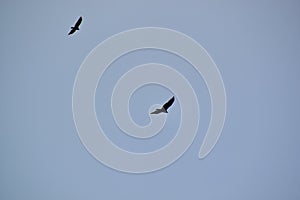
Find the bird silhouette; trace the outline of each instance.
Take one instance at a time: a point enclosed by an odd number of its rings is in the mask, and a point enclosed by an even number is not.
[[[67,34],[70,35],[74,33],[78,30],[79,30],[79,25],[80,25],[82,21],[82,17],[80,17],[77,21],[75,25],[73,26],[75,27],[71,27],[71,29],[69,33]]]
[[[168,113],[168,111],[167,111],[169,107],[173,104],[175,99],[174,96],[170,99],[170,100],[163,105],[162,108],[157,109],[149,114],[153,114],[166,113]]]

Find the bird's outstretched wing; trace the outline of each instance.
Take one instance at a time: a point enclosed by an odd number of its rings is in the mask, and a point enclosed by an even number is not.
[[[156,110],[150,113],[151,114],[158,114],[162,112],[162,110],[158,109],[156,109]]]
[[[68,34],[69,35],[73,34],[76,30],[77,29],[72,28]]]
[[[163,108],[167,111],[169,107],[173,104],[175,99],[174,96],[168,101],[168,102],[163,105]]]
[[[74,27],[77,27],[78,28],[82,21],[82,17],[80,17],[77,21]]]

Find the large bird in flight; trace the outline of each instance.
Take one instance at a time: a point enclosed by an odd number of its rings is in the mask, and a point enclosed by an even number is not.
[[[69,33],[67,34],[70,35],[76,32],[76,30],[79,30],[79,25],[80,25],[82,21],[82,17],[80,17],[77,21],[75,25],[73,26],[75,27],[71,27],[71,29]]]
[[[154,111],[149,114],[152,114],[167,113],[169,112],[167,111],[169,107],[173,104],[175,99],[174,96],[169,100],[169,101],[162,106],[162,108],[158,109],[157,109]]]

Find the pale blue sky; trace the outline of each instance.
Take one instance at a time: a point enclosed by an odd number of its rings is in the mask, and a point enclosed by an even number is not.
[[[299,92],[300,78],[300,3],[296,1],[182,1],[181,3],[156,1],[2,1],[0,5],[1,32],[0,43],[0,160],[0,199],[74,199],[228,199],[260,199],[286,199],[295,200],[300,199],[300,163],[299,159],[300,145],[299,121],[300,117],[300,96]],[[188,35],[200,43],[209,53],[217,65],[222,75],[227,92],[228,108],[226,122],[220,139],[213,151],[203,160],[198,160],[197,155],[209,122],[209,97],[201,77],[196,76],[187,64],[173,55],[157,51],[145,51],[133,52],[116,61],[104,77],[105,82],[110,88],[121,71],[117,70],[122,64],[124,70],[138,64],[149,62],[161,62],[178,68],[183,66],[187,69],[182,71],[197,90],[201,108],[201,123],[198,135],[191,147],[179,160],[167,168],[153,173],[138,175],[121,173],[104,166],[89,154],[79,140],[72,117],[72,88],[77,71],[85,56],[98,44],[110,36],[124,30],[146,26],[155,26],[175,29]],[[124,148],[139,151],[151,150],[166,143],[173,135],[164,134],[148,142],[137,142],[119,133],[108,137]],[[159,94],[164,94],[163,99],[171,95],[161,88],[150,88],[144,87],[134,95],[132,101],[152,100],[143,95],[144,90],[154,90]],[[147,123],[147,118],[143,118],[143,110],[149,110],[144,104],[134,103],[140,107],[131,106],[134,119],[140,124]],[[104,104],[97,104],[97,115],[107,129],[116,130],[109,118],[101,120],[102,111],[110,111]],[[79,16],[84,16],[80,32],[70,37],[66,34]],[[104,91],[99,86],[96,97],[100,101],[109,99],[109,91]],[[178,120],[174,115],[164,131],[176,129]],[[173,113],[179,112],[179,107],[175,104]]]

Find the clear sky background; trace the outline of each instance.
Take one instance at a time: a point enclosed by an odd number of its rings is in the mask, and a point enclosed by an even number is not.
[[[266,1],[179,1],[151,1],[0,1],[0,20],[1,24],[0,51],[0,199],[14,200],[19,199],[150,199],[217,199],[248,200],[283,199],[296,200],[300,199],[300,163],[299,159],[300,145],[299,121],[300,117],[299,95],[300,75],[300,1]],[[175,103],[163,134],[148,141],[136,141],[119,132],[112,121],[109,106],[110,88],[121,74],[135,65],[150,62],[158,62],[179,68],[186,65],[182,71],[189,79],[197,92],[201,108],[201,121],[199,132],[194,142],[186,153],[171,166],[153,173],[138,175],[123,173],[110,169],[99,162],[89,154],[81,143],[75,128],[72,115],[72,90],[76,74],[83,60],[93,48],[108,37],[124,30],[147,26],[156,26],[174,29],[192,37],[206,49],[217,65],[222,75],[226,89],[228,103],[226,123],[219,141],[212,152],[203,160],[199,160],[197,155],[209,122],[210,103],[208,93],[201,77],[195,75],[191,67],[175,56],[164,52],[149,50],[133,52],[117,60],[109,69],[103,78],[104,88],[99,85],[96,96],[96,105],[98,118],[104,129],[111,130],[112,134],[107,136],[123,148],[134,151],[150,151],[167,143],[172,137],[171,133],[178,127],[179,106]],[[161,103],[172,94],[165,89],[156,86],[140,88],[133,96],[130,107],[134,119],[140,124],[147,124],[148,119],[145,114],[151,104]],[[80,31],[71,36],[66,35],[79,16],[84,16]],[[154,91],[156,95],[144,95]]]

